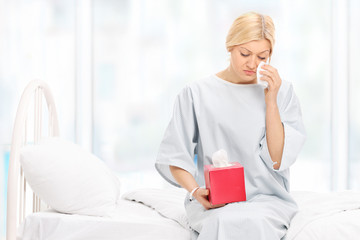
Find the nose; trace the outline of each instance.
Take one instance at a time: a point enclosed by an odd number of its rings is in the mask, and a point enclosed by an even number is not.
[[[252,56],[248,59],[247,66],[248,68],[252,70],[256,69],[258,62],[257,64],[256,56]]]

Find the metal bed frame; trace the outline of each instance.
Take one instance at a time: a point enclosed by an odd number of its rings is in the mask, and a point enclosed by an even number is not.
[[[23,93],[17,110],[12,138],[8,176],[7,205],[7,227],[6,240],[15,240],[18,226],[24,219],[28,212],[37,212],[48,208],[35,193],[34,194],[29,186],[28,186],[19,161],[21,148],[28,144],[37,144],[39,140],[43,137],[44,132],[43,125],[43,113],[46,111],[43,108],[44,98],[46,102],[48,117],[48,136],[59,136],[59,127],[56,109],[54,99],[49,87],[45,82],[38,80],[33,80],[28,84]],[[32,202],[32,209],[26,209],[27,202]],[[32,193],[32,199],[26,199],[26,196]],[[33,122],[33,126],[29,125]],[[31,109],[32,104],[34,108]]]

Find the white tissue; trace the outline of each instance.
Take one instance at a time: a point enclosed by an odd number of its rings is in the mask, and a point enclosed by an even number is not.
[[[214,167],[218,168],[221,167],[227,167],[232,165],[228,162],[228,156],[226,151],[222,149],[220,149],[220,150],[212,154],[212,160]]]
[[[257,68],[257,83],[263,86],[264,89],[268,87],[268,82],[265,81],[260,79],[263,75],[259,73],[261,72],[259,71],[264,71],[266,70],[260,68],[265,64],[267,64],[267,61],[266,63],[262,61],[262,63],[261,61]]]

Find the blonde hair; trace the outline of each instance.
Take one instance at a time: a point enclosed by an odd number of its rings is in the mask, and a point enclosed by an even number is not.
[[[233,23],[228,33],[226,40],[226,47],[229,52],[231,51],[232,47],[255,40],[260,40],[265,39],[270,42],[270,55],[271,57],[273,47],[275,42],[275,38],[274,37],[275,33],[275,29],[274,24],[271,18],[255,12],[248,12],[238,17]]]

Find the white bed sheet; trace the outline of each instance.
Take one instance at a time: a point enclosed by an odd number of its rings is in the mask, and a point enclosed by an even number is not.
[[[63,214],[52,212],[35,213],[27,217],[19,230],[19,239],[128,239],[132,240],[145,239],[163,239],[182,240],[191,238],[188,224],[183,203],[186,192],[182,189],[159,189],[145,188],[125,193],[122,197],[128,200],[122,200],[114,218],[106,218]],[[360,233],[360,192],[346,192],[328,193],[302,192],[291,192],[299,206],[299,211],[293,219],[287,234],[284,240],[330,240],[347,239],[352,240],[359,239]]]
[[[104,239],[107,240],[118,239],[141,240],[155,239],[190,240],[190,231],[184,228],[175,221],[164,217],[154,210],[142,204],[126,200],[121,200],[115,215],[111,218],[63,214],[52,211],[34,213],[26,217],[23,223],[19,226],[17,239],[30,240],[53,240],[57,239],[66,240],[74,239],[79,240],[83,239],[92,240]]]
[[[360,192],[350,191],[344,191],[342,192],[330,192],[326,193],[314,192],[293,192],[292,194],[299,206],[299,211],[292,220],[285,239],[283,240],[340,240],[338,239],[355,240],[360,239]]]
[[[292,220],[286,236],[282,240],[337,240],[341,239],[352,240],[360,239],[360,192],[347,191],[341,192],[320,193],[304,191],[297,191],[291,193],[297,202],[299,207],[299,211]],[[124,198],[140,202],[156,210],[164,216],[175,220],[185,228],[189,227],[183,205],[183,200],[187,191],[173,189],[169,190],[157,189],[140,189],[127,193],[123,195]]]

